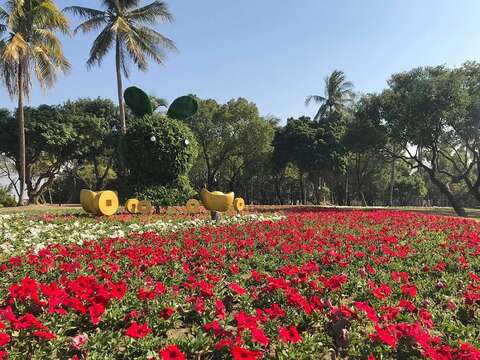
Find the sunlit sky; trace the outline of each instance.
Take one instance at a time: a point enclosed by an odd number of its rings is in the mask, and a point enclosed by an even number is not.
[[[169,54],[164,67],[152,63],[148,73],[140,73],[132,67],[132,75],[125,85],[136,85],[155,95],[171,100],[180,95],[192,93],[204,98],[213,98],[221,102],[241,96],[256,103],[262,115],[273,115],[282,119],[292,116],[314,115],[315,107],[306,108],[303,101],[308,94],[323,93],[323,78],[334,69],[343,70],[358,92],[380,91],[391,74],[418,66],[443,64],[457,66],[468,60],[480,60],[480,26],[478,20],[480,12],[480,0],[246,0],[236,1],[214,0],[167,0],[176,22],[158,26],[158,30],[175,41],[180,52]],[[45,93],[34,86],[29,104],[57,104],[69,99],[100,96],[116,99],[116,85],[113,53],[109,55],[100,68],[87,70],[85,63],[95,34],[87,35],[78,34],[75,38],[63,38],[65,53],[72,65],[70,74],[60,77],[54,88]],[[13,109],[14,105],[3,88],[0,106]],[[76,0],[75,5],[98,6],[100,1]],[[75,4],[70,0],[58,0],[60,8]],[[72,19],[72,25],[78,24],[78,19]]]

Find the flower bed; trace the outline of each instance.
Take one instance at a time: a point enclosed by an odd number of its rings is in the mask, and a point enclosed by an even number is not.
[[[213,227],[192,228],[161,236],[152,232],[66,245],[52,245],[34,254],[10,258],[1,266],[0,293],[3,303],[0,307],[0,350],[14,359],[34,358],[99,359],[255,359],[266,358],[289,359],[322,359],[343,358],[364,359],[417,358],[446,359],[480,359],[479,319],[480,283],[480,224],[473,221],[400,212],[368,211],[292,211],[281,221],[263,221]]]
[[[60,216],[46,215],[40,216],[8,215],[0,215],[0,260],[30,250],[37,252],[50,244],[59,243],[65,244],[74,243],[81,245],[85,241],[98,239],[104,237],[122,237],[132,232],[137,232],[153,231],[160,234],[193,227],[200,227],[208,225],[214,226],[232,224],[241,224],[252,221],[275,220],[281,219],[282,215],[272,213],[262,214],[250,213],[242,216],[236,216],[232,215],[224,217],[218,224],[209,220],[207,216],[198,217],[186,216],[169,217],[156,215],[148,216],[135,216],[124,214],[110,218],[94,217],[82,215],[70,215]]]

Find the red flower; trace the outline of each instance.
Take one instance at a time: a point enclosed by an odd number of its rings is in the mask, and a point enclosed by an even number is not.
[[[369,282],[369,286],[372,288],[371,293],[377,298],[381,300],[383,300],[391,295],[392,291],[391,289],[387,284],[383,283],[378,287],[377,288],[373,282]]]
[[[127,291],[127,287],[125,283],[123,282],[119,282],[117,283],[113,283],[111,286],[111,293],[112,297],[116,298],[116,299],[120,300],[123,298]]]
[[[180,349],[175,345],[170,345],[159,351],[159,353],[162,359],[163,360],[185,360],[187,359],[184,353],[180,351]]]
[[[354,306],[358,309],[366,313],[367,317],[373,322],[377,324],[379,320],[374,308],[369,305],[368,302],[360,302],[358,301],[354,303]]]
[[[133,338],[137,339],[146,337],[147,335],[151,333],[152,330],[150,329],[146,323],[139,325],[137,322],[133,321],[130,326],[126,331],[126,335]]]
[[[256,327],[254,327],[250,329],[250,331],[252,336],[252,340],[264,346],[266,346],[269,344],[270,340],[265,334],[262,330]]]
[[[394,348],[397,346],[398,340],[401,335],[394,326],[388,327],[383,329],[376,325],[375,328],[376,329],[376,333],[370,335],[370,337],[374,340],[378,339],[379,340],[388,345]]]
[[[230,285],[229,283],[229,288],[233,291],[239,295],[243,295],[246,294],[246,290],[242,287],[237,284],[233,283],[231,283]]]
[[[259,351],[254,351],[250,350],[237,346],[236,346],[231,349],[231,354],[234,360],[256,360],[261,358],[263,354]]]
[[[56,337],[56,335],[51,332],[47,331],[34,331],[33,334],[34,335],[42,339],[49,340],[55,339]]]
[[[303,341],[297,330],[295,326],[293,326],[293,325],[288,328],[282,326],[279,330],[279,335],[281,340],[286,343],[295,343]]]
[[[100,321],[101,316],[102,316],[105,311],[105,309],[104,305],[97,303],[93,303],[88,309],[92,324],[97,325]]]
[[[164,308],[160,313],[160,316],[165,320],[169,319],[173,314],[175,311],[175,309],[170,307],[166,307],[168,308]]]
[[[406,284],[401,287],[401,289],[403,294],[411,297],[415,297],[417,293],[417,289],[415,285],[413,284]]]
[[[4,346],[8,343],[9,343],[11,339],[9,335],[5,333],[0,333],[0,346]]]
[[[216,312],[216,316],[221,319],[225,319],[225,307],[224,303],[220,300],[216,300],[215,304]]]

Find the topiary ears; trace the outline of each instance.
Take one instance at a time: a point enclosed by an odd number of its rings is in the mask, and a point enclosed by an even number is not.
[[[182,96],[173,101],[168,110],[167,115],[171,118],[179,120],[183,120],[187,118],[196,114],[198,110],[198,103],[194,97],[190,96]]]
[[[152,114],[154,110],[149,96],[141,89],[133,86],[126,89],[124,93],[124,98],[125,102],[134,113],[139,118],[149,114]],[[168,110],[167,115],[171,118],[179,120],[183,120],[191,116],[195,115],[198,110],[198,103],[194,97],[190,96],[182,96],[173,101]]]
[[[140,118],[148,114],[153,114],[153,108],[149,97],[144,91],[137,87],[132,86],[126,89],[124,93],[124,98],[125,102],[133,112],[136,116]]]

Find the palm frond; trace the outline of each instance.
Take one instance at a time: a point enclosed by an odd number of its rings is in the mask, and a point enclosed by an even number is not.
[[[148,27],[144,26],[140,26],[138,27],[133,27],[133,29],[138,36],[139,36],[141,41],[146,44],[149,48],[156,49],[159,53],[161,52],[160,48],[164,48],[170,50],[177,50],[174,41],[164,36],[158,32]]]
[[[8,21],[9,15],[7,11],[1,7],[0,8],[0,20],[3,24],[4,26]]]
[[[71,6],[63,9],[62,11],[66,13],[70,13],[74,15],[79,17],[88,19],[100,17],[105,15],[105,12],[103,11],[91,8],[84,7],[78,6]]]
[[[313,101],[317,104],[323,104],[326,100],[325,98],[319,95],[311,95],[307,97],[305,101],[305,105],[307,106]]]
[[[133,32],[129,32],[122,35],[122,42],[125,46],[125,48],[133,62],[141,71],[146,71],[148,67],[148,63],[146,60],[145,55],[143,51],[144,49],[138,36]]]
[[[69,24],[68,20],[62,12],[54,2],[50,0],[43,0],[33,11],[35,12],[35,16],[34,23],[36,27],[43,28],[54,29],[61,32],[65,34],[69,33]]]
[[[129,20],[134,21],[145,23],[153,24],[160,20],[166,22],[173,22],[173,16],[170,12],[167,5],[163,2],[157,0],[150,4],[140,8],[130,11],[127,16]]]
[[[100,65],[104,57],[112,47],[114,42],[114,32],[111,27],[106,27],[97,37],[94,42],[90,51],[89,59],[87,61],[87,66],[91,67],[94,65]]]
[[[103,26],[107,24],[107,21],[104,15],[105,14],[103,14],[98,17],[94,17],[90,18],[77,26],[74,30],[74,34],[79,33],[77,32],[82,31],[82,33],[86,33],[92,31],[100,29]]]

